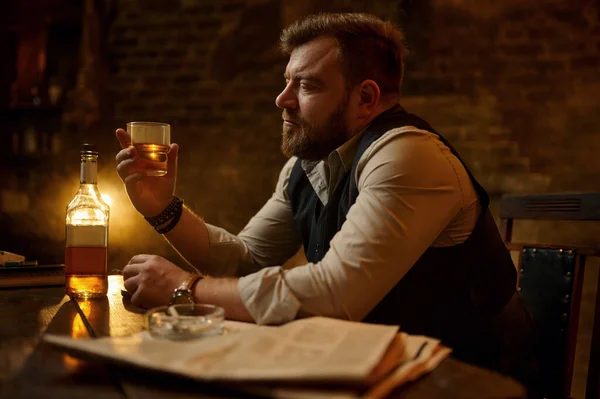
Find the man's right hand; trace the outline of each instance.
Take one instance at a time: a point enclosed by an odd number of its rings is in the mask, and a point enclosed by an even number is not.
[[[146,217],[150,217],[158,215],[166,208],[173,199],[177,173],[178,145],[174,143],[170,144],[170,149],[168,153],[167,172],[166,176],[147,176],[144,167],[144,162],[149,162],[137,156],[137,150],[132,146],[130,137],[124,129],[117,129],[116,134],[122,149],[116,156],[117,166],[117,172],[124,183],[127,193],[133,205],[139,213]]]

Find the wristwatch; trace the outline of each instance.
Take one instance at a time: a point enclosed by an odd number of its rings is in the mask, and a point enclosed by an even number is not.
[[[195,273],[191,273],[182,283],[180,286],[174,289],[173,294],[170,305],[183,304],[189,304],[193,305],[195,303],[194,301],[192,289],[194,285],[198,280],[202,279],[202,275]]]

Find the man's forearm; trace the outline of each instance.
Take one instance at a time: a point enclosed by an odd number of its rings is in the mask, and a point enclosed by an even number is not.
[[[194,297],[196,303],[204,303],[216,305],[224,308],[225,312],[225,317],[230,320],[235,320],[247,322],[254,322],[253,318],[243,303],[237,287],[238,278],[207,278],[199,281],[194,288]]]
[[[181,217],[175,228],[166,234],[165,237],[170,243],[179,253],[183,257],[193,266],[202,271],[206,269],[206,263],[208,258],[209,244],[208,230],[203,220],[192,212],[188,208],[184,207]]]

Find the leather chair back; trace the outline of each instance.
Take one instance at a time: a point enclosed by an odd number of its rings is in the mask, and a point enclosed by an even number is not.
[[[551,245],[533,242],[517,243],[512,242],[513,221],[517,219],[555,220],[573,221],[577,220],[600,221],[600,193],[553,193],[545,194],[508,195],[502,198],[500,206],[500,230],[506,245],[511,250],[520,252],[518,265],[519,273],[518,290],[523,301],[531,314],[538,331],[539,343],[537,349],[542,382],[542,392],[546,398],[563,398],[570,397],[578,326],[586,256],[600,256],[600,248],[565,246],[558,243]],[[600,294],[596,299],[596,305],[592,344],[586,388],[586,398],[598,398],[600,378]]]

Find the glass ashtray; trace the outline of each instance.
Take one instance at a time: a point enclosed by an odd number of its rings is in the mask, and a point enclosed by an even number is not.
[[[146,319],[147,329],[153,337],[175,340],[186,340],[222,334],[224,322],[224,309],[215,305],[203,304],[178,304],[180,305],[163,306],[152,309],[146,312]]]

